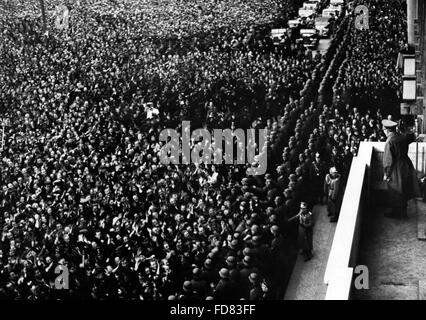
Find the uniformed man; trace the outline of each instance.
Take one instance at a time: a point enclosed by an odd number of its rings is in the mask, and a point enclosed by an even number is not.
[[[382,121],[383,129],[387,139],[383,156],[384,178],[388,186],[388,199],[390,199],[390,204],[392,212],[385,215],[395,218],[402,218],[407,217],[407,200],[420,196],[420,189],[419,184],[414,167],[408,156],[408,148],[410,143],[415,141],[415,136],[413,133],[401,134],[396,131],[397,123],[387,119]]]
[[[220,280],[214,290],[214,298],[217,300],[231,300],[236,298],[236,289],[233,283],[231,283],[230,279],[229,270],[225,268],[222,268],[219,272]]]
[[[323,162],[319,153],[316,153],[315,159],[316,160],[311,163],[310,172],[310,180],[311,190],[312,196],[314,196],[316,201],[317,201],[322,204],[323,202],[323,194],[322,192],[324,179],[327,172],[327,170],[326,165],[324,161]]]
[[[202,270],[198,268],[194,268],[196,269],[193,269],[193,277],[191,281],[191,286],[194,292],[200,296],[204,296],[208,293],[209,289],[208,282],[203,279],[202,278]]]
[[[306,202],[301,202],[299,214],[289,219],[289,221],[297,220],[299,223],[299,242],[302,249],[302,253],[305,258],[305,262],[311,260],[313,256],[312,252],[313,248],[313,214],[308,210],[308,206]]]
[[[328,215],[331,217],[330,220],[331,223],[337,222],[342,198],[343,195],[342,190],[341,176],[336,168],[332,167],[327,175],[325,179],[324,187],[324,191],[327,197],[327,205]]]

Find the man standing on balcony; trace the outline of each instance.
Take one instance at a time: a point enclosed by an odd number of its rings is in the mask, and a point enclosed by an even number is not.
[[[420,190],[419,185],[414,167],[408,156],[408,148],[410,143],[415,141],[415,136],[413,133],[401,134],[396,132],[397,123],[390,120],[383,120],[382,122],[387,140],[385,145],[385,149],[383,157],[384,175],[384,181],[386,181],[388,186],[388,197],[390,201],[389,205],[392,209],[392,213],[385,215],[394,218],[403,218],[407,217],[407,200],[420,196]]]

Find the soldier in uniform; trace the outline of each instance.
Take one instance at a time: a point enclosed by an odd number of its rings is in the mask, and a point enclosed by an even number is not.
[[[391,202],[392,212],[386,215],[395,218],[402,218],[407,217],[407,200],[420,196],[420,189],[419,184],[414,167],[408,156],[408,148],[410,143],[415,141],[415,137],[414,133],[402,134],[396,132],[397,123],[386,119],[382,123],[387,140],[385,145],[385,149],[383,157],[384,179],[388,185],[388,197]]]
[[[313,214],[308,210],[308,206],[306,202],[301,202],[299,214],[293,217],[288,220],[289,222],[291,221],[298,220],[299,224],[299,242],[302,249],[302,253],[305,258],[305,262],[311,260],[313,256],[312,252],[313,248]]]
[[[340,211],[340,207],[342,198],[342,189],[341,176],[336,168],[332,167],[327,175],[325,179],[324,187],[324,191],[327,196],[327,205],[328,215],[331,216],[330,222],[337,222],[338,216]]]
[[[316,153],[315,160],[311,164],[309,175],[310,175],[310,180],[312,196],[317,198],[315,200],[321,203],[322,205],[323,201],[323,184],[325,176],[327,172],[327,170],[326,165],[324,161],[323,162],[319,153]]]

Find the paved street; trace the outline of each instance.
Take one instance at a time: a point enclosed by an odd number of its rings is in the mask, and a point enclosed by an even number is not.
[[[326,206],[315,206],[313,213],[315,218],[314,235],[314,258],[308,262],[304,262],[303,256],[299,255],[294,268],[284,300],[324,300],[327,286],[323,283],[323,279],[334,235],[336,224],[331,224],[327,215]]]

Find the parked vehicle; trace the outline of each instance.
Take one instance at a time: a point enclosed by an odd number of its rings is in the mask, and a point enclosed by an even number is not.
[[[307,17],[309,17],[313,15],[314,13],[315,15],[315,11],[311,9],[306,9],[302,7],[303,8],[300,8],[298,13],[300,18]]]
[[[274,45],[281,45],[282,43],[283,35],[285,35],[287,33],[288,29],[284,28],[280,29],[272,29],[271,32],[271,37]]]
[[[330,5],[334,6],[338,6],[339,5],[343,6],[344,2],[344,0],[330,0]]]
[[[308,48],[315,49],[318,47],[319,41],[319,35],[317,30],[315,29],[301,29],[300,32],[300,38],[304,46]]]
[[[318,7],[318,2],[312,1],[308,1],[303,3],[303,8],[308,10],[312,10],[316,12]]]

